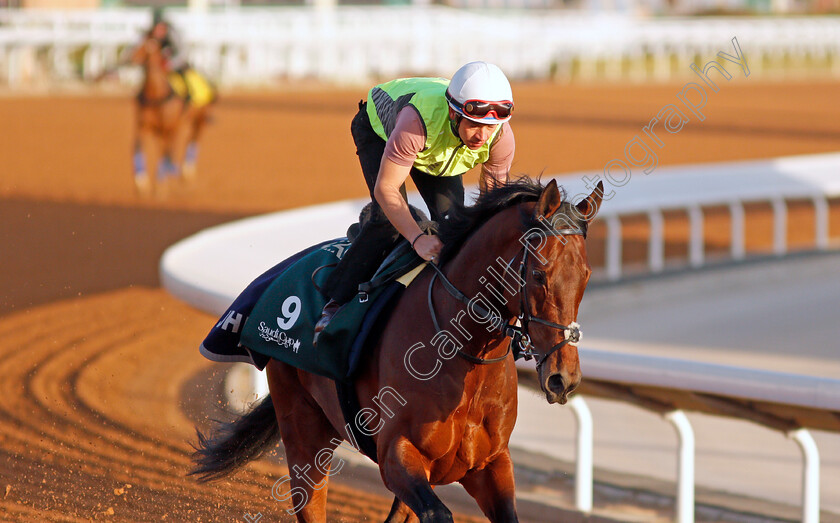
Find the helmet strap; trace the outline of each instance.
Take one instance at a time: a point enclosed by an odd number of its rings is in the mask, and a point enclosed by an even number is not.
[[[453,134],[456,137],[461,141],[462,141],[460,136],[459,131],[460,124],[463,119],[462,115],[456,112],[456,116],[454,118],[450,118],[450,127]]]

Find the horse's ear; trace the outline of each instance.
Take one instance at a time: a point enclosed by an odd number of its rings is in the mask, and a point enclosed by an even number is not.
[[[592,193],[591,193],[577,204],[576,208],[581,217],[588,222],[592,221],[597,213],[603,200],[604,190],[603,182],[599,181]]]
[[[537,215],[545,216],[547,217],[551,215],[559,209],[562,203],[562,196],[558,188],[556,180],[552,179],[543,190],[537,203]]]

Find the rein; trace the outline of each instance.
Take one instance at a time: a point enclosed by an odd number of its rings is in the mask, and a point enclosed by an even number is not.
[[[568,326],[548,321],[532,315],[528,307],[526,275],[528,253],[532,241],[543,236],[541,231],[529,235],[525,238],[527,245],[510,260],[509,267],[521,252],[522,257],[519,267],[520,287],[518,293],[520,297],[520,312],[518,323],[501,325],[501,318],[497,318],[497,330],[506,337],[510,337],[511,341],[505,354],[499,357],[485,359],[474,356],[459,349],[456,354],[474,364],[486,365],[501,362],[510,354],[514,342],[518,344],[519,352],[526,360],[537,359],[536,368],[540,368],[548,357],[568,343],[575,346],[581,339],[580,325],[574,322]],[[564,340],[552,347],[545,355],[540,355],[532,343],[528,328],[531,322],[544,325],[564,332]],[[432,292],[435,281],[439,276],[445,289],[456,299],[469,306],[471,301],[466,295],[454,286],[439,267],[433,263],[429,263],[435,272],[430,281],[428,291],[428,306],[435,330],[441,331],[434,308]],[[556,229],[552,228],[543,232],[554,237],[570,235],[586,236],[582,228],[572,228]],[[471,306],[479,313],[486,317],[493,314],[474,302]]]

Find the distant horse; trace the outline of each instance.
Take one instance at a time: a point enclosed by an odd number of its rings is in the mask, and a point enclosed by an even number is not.
[[[452,515],[433,491],[432,486],[460,482],[492,522],[516,522],[513,467],[508,446],[517,415],[517,378],[511,346],[536,359],[539,384],[548,402],[564,404],[582,379],[576,344],[580,336],[575,317],[590,275],[584,236],[602,201],[602,184],[576,206],[566,201],[553,180],[546,187],[525,178],[481,194],[474,206],[456,209],[439,227],[444,246],[439,268],[428,266],[404,291],[357,376],[355,384],[361,409],[355,417],[356,429],[373,438],[382,480],[396,496],[386,522],[452,522]],[[272,359],[267,366],[270,395],[249,413],[225,425],[210,440],[200,434],[194,473],[206,480],[221,478],[273,447],[281,436],[289,469],[289,491],[283,499],[291,499],[299,522],[325,522],[328,476],[340,473],[343,461],[330,471],[333,450],[344,439],[355,443],[343,416],[334,382]]]
[[[147,36],[131,55],[130,62],[144,67],[144,81],[136,102],[136,114],[135,141],[133,162],[135,183],[139,192],[146,194],[153,192],[157,183],[163,181],[167,176],[182,177],[190,182],[194,177],[197,158],[197,142],[204,126],[208,121],[213,99],[208,103],[196,104],[191,102],[188,95],[188,88],[181,77],[168,71],[165,57],[162,52],[160,42],[155,38]],[[207,84],[206,89],[213,89]]]

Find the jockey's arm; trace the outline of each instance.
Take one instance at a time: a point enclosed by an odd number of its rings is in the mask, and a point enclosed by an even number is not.
[[[413,246],[418,255],[429,261],[440,252],[442,244],[436,236],[424,235],[411,214],[408,205],[401,196],[400,189],[408,177],[418,153],[423,149],[426,139],[425,128],[419,115],[413,108],[407,106],[398,113],[395,125],[384,150],[374,191],[374,197],[392,224]]]
[[[374,196],[388,219],[401,235],[411,242],[423,233],[411,214],[407,203],[403,198],[400,192],[400,187],[404,184],[410,173],[411,166],[402,166],[383,156],[374,190]],[[435,236],[423,236],[414,243],[415,250],[422,258],[429,260],[438,254],[442,245]]]
[[[494,173],[486,169],[486,168],[483,164],[481,170],[481,175],[479,179],[479,188],[481,193],[491,190],[502,185],[507,182],[508,176],[506,173]]]
[[[374,196],[389,220],[403,237],[411,241],[422,232],[410,212],[408,205],[400,193],[400,188],[405,182],[409,175],[411,167],[398,165],[386,157],[383,157],[374,190]]]
[[[479,179],[479,188],[482,193],[501,185],[507,182],[515,151],[515,142],[513,133],[509,123],[504,123],[501,131],[494,140],[491,146],[488,160],[481,166],[481,175]]]

